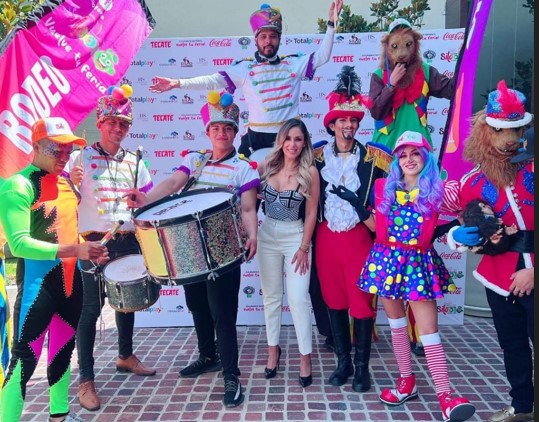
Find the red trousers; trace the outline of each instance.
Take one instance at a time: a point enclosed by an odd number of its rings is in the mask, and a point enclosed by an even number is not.
[[[332,232],[325,221],[317,225],[316,236],[315,259],[323,297],[328,307],[335,310],[349,309],[351,316],[358,319],[376,318],[375,295],[362,291],[356,286],[364,264],[373,244],[371,233],[365,225],[360,223],[347,232]]]

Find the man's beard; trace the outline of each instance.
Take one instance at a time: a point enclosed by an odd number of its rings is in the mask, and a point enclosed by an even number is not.
[[[354,135],[353,131],[343,131],[345,130],[341,131],[342,136],[344,140],[352,140],[354,139]]]
[[[276,56],[278,51],[278,46],[274,48],[273,48],[272,52],[268,55],[264,54],[263,49],[257,46],[258,53],[262,56],[268,59],[270,59]]]

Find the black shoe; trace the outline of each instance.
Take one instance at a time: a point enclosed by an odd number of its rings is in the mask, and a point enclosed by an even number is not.
[[[222,365],[219,356],[217,355],[213,358],[208,358],[202,355],[200,355],[199,359],[189,365],[183,369],[179,372],[179,376],[183,378],[193,378],[198,376],[204,373],[210,372],[214,372],[222,370]]]
[[[304,388],[305,388],[311,385],[312,383],[312,374],[306,377],[299,376],[299,384]]]
[[[224,375],[225,389],[223,403],[225,407],[230,408],[235,407],[239,405],[244,401],[244,397],[239,379],[236,375],[231,374],[231,375]]]
[[[275,377],[279,368],[279,364],[282,351],[279,345],[278,348],[278,357],[276,366],[272,369],[265,367],[264,371],[264,375],[266,379],[270,379]]]
[[[423,345],[420,343],[410,342],[411,350],[416,356],[424,357],[425,355],[425,351]]]

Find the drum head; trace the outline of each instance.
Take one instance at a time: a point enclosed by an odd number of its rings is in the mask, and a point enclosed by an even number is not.
[[[258,163],[262,162],[269,154],[272,150],[272,148],[262,148],[253,152],[249,157],[249,159]]]
[[[104,277],[108,280],[116,282],[124,282],[140,280],[147,275],[147,270],[144,264],[143,256],[139,254],[133,254],[117,258],[105,265],[103,272]]]
[[[236,195],[231,191],[224,189],[200,189],[182,193],[168,197],[149,206],[141,209],[134,215],[135,221],[160,221],[174,219],[180,219],[183,217],[190,216],[195,213],[209,210],[222,204],[226,204]]]

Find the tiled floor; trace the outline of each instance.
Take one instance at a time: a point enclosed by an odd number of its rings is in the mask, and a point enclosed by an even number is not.
[[[292,327],[283,327],[281,369],[275,379],[265,380],[262,373],[267,359],[264,327],[238,327],[241,377],[246,396],[245,402],[239,407],[225,410],[221,402],[224,388],[221,374],[213,373],[205,374],[195,379],[178,379],[178,371],[198,356],[195,333],[192,328],[135,329],[136,354],[146,363],[159,369],[156,376],[146,378],[116,372],[114,363],[116,355],[116,332],[111,308],[106,304],[103,319],[105,326],[95,352],[97,377],[96,382],[103,407],[97,412],[89,412],[79,407],[77,399],[77,364],[73,358],[71,393],[71,410],[87,421],[271,421],[432,421],[442,419],[424,358],[416,358],[415,369],[418,379],[420,399],[390,409],[378,401],[378,394],[381,388],[391,386],[397,370],[390,346],[388,326],[379,327],[379,341],[373,346],[371,364],[374,385],[371,391],[361,394],[354,392],[349,384],[339,388],[327,385],[326,381],[336,362],[333,354],[324,349],[322,337],[315,333],[315,345],[313,357],[313,385],[305,389],[298,385],[299,355]],[[472,421],[486,421],[490,414],[508,404],[508,387],[504,377],[504,370],[491,319],[465,316],[465,325],[441,328],[448,359],[452,384],[456,391],[470,399],[478,410]],[[46,421],[48,414],[47,382],[43,356],[28,388],[23,421]]]

